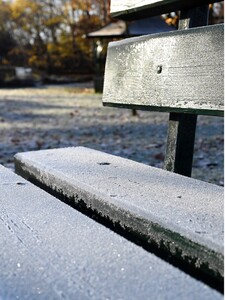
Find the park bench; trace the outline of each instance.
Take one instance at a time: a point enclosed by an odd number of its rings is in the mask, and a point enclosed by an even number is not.
[[[218,292],[193,278],[159,258],[84,215],[45,192],[4,167],[0,166],[0,199],[1,203],[0,210],[0,237],[0,299],[96,299],[100,300],[111,299],[215,299],[222,299],[222,295]]]
[[[147,14],[164,13],[185,8],[180,14],[179,30],[175,32],[145,36],[138,38],[126,39],[120,42],[114,42],[109,45],[106,66],[103,102],[105,106],[122,107],[127,108],[169,112],[170,116],[165,164],[165,169],[187,176],[191,175],[197,114],[223,116],[224,89],[223,84],[224,77],[223,50],[223,25],[207,26],[208,14],[208,5],[197,6],[211,1],[150,1],[146,0],[140,1],[120,1],[114,0],[111,4],[112,16],[117,16],[121,18],[130,19]],[[194,5],[198,7],[189,7]]]
[[[222,66],[222,25],[183,30],[114,42],[109,45],[107,60],[103,100],[104,105],[140,109],[166,111],[171,113],[170,117],[166,171],[98,151],[81,147],[45,150],[20,153],[15,156],[15,168],[20,177],[0,166],[1,231],[0,280],[0,298],[7,299],[17,298],[35,299],[39,296],[43,299],[222,299],[224,275],[223,234],[223,187],[189,178],[193,151],[194,134],[197,114],[222,115]],[[164,13],[182,8],[180,28],[205,25],[207,17],[207,6],[194,8],[194,5],[205,5],[208,1],[123,1],[111,0],[112,15],[127,19]]]

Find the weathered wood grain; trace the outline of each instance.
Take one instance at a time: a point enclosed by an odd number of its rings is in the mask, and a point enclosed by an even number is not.
[[[127,39],[109,44],[106,66],[103,99],[104,106],[111,106],[170,112],[183,112],[199,114],[219,115],[223,115],[224,83],[223,39],[224,25],[215,25],[185,30],[181,30],[170,33],[165,33]]]
[[[164,168],[169,171],[172,171],[182,175],[191,177],[194,152],[195,135],[197,122],[197,114],[170,113],[168,128],[167,145],[165,156],[164,164]],[[209,9],[208,5],[204,5],[193,9],[189,9],[184,11],[181,11],[178,29],[181,30],[202,26],[208,26],[208,21]]]
[[[223,299],[221,294],[210,288],[150,253],[128,241],[115,233],[73,209],[6,169],[0,166],[0,293],[0,299],[21,299],[25,300],[36,299],[51,300],[62,299],[91,300],[122,299],[126,300],[139,299],[148,299],[149,294],[154,299],[209,299]]]
[[[43,150],[17,154],[15,158],[16,166],[16,172],[33,182],[40,185],[45,189],[63,198],[65,202],[76,207],[80,205],[87,207],[91,214],[102,217],[106,222],[110,222],[119,228],[123,228],[143,246],[147,242],[151,250],[156,246],[157,252],[163,251],[166,257],[170,257],[177,261],[180,268],[185,265],[201,278],[211,284],[216,280],[219,286],[223,285],[223,196],[223,188],[218,186],[199,181],[122,158],[84,147],[74,147],[61,149]],[[149,299],[140,296],[137,299]],[[164,298],[160,294],[160,299]],[[180,298],[184,299],[182,294]]]
[[[219,1],[213,0],[156,0],[139,0],[141,1],[133,0],[127,0],[123,1],[119,0],[111,0],[111,13],[112,17],[123,19],[133,19],[158,15],[169,12],[193,7],[211,3]]]

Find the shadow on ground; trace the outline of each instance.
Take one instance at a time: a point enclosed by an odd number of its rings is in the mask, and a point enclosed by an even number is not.
[[[131,111],[122,109],[104,108],[101,103],[101,95],[96,95],[92,93],[78,93],[62,88],[52,87],[48,89],[28,89],[0,90],[0,164],[13,168],[13,157],[17,152],[75,146],[84,146],[100,150],[158,167],[163,167],[163,162],[166,142],[168,114],[162,113],[138,111],[138,116],[132,117]],[[223,118],[199,116],[196,137],[193,177],[221,185],[223,184]]]

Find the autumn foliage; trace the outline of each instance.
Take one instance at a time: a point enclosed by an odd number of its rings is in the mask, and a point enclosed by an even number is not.
[[[50,74],[67,74],[77,72],[77,71],[87,73],[93,69],[92,58],[93,42],[84,37],[86,34],[100,28],[109,22],[109,6],[110,0],[11,0],[0,0],[0,65],[25,66]],[[210,5],[210,24],[223,21],[223,2]],[[179,17],[177,12],[164,16],[167,23],[177,26]]]
[[[92,42],[85,38],[85,34],[99,28],[107,22],[109,5],[109,1],[95,0],[22,0],[6,1],[0,0],[0,63],[4,65],[11,64],[9,65],[27,66],[50,73],[70,73],[79,70],[87,73],[91,68]]]

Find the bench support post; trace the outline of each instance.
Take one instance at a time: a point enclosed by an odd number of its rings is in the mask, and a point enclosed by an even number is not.
[[[166,154],[165,159],[164,169],[186,176],[191,177],[192,165],[194,149],[195,134],[196,128],[197,119],[197,115],[191,114],[170,113],[168,133]],[[186,29],[194,27],[203,26],[207,25],[208,21],[208,5],[201,6],[181,12],[180,17],[179,26],[179,30]]]

